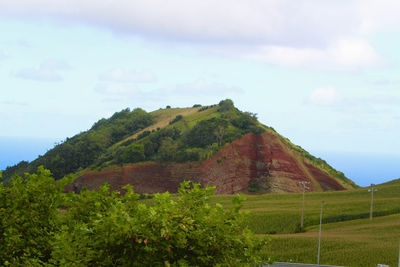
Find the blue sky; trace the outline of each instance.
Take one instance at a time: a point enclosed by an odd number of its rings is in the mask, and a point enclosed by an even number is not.
[[[182,1],[140,0],[136,1],[120,0],[113,1],[71,0],[12,0],[0,2],[0,109],[1,115],[0,138],[18,137],[52,141],[47,143],[40,141],[43,153],[54,140],[62,140],[88,128],[99,119],[127,107],[141,107],[149,111],[168,105],[180,107],[196,104],[213,104],[230,97],[241,110],[257,113],[261,122],[272,127],[295,143],[318,155],[349,155],[380,156],[386,179],[400,177],[400,168],[392,160],[400,157],[400,142],[398,136],[400,129],[400,22],[399,14],[400,2],[395,0],[325,1],[310,0],[198,1],[190,0]],[[348,168],[341,163],[337,168]],[[387,173],[388,161],[390,166],[391,172]],[[353,163],[361,170],[363,165]]]

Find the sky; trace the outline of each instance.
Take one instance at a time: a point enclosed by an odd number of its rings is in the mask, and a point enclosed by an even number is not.
[[[400,140],[400,52],[400,0],[221,0],[217,1],[139,0],[0,0],[0,169],[24,159],[31,160],[53,147],[54,143],[88,129],[97,121],[127,107],[134,108],[139,107],[151,112],[167,105],[174,107],[214,104],[229,97],[240,110],[257,113],[259,120],[315,155],[320,156],[361,185],[400,178]]]

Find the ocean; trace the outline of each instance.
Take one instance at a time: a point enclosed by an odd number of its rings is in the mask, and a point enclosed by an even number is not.
[[[60,140],[53,138],[44,138],[22,137],[0,137],[0,170],[4,170],[8,166],[14,165],[23,160],[27,161],[31,161],[38,157],[39,155],[43,155],[48,150],[54,147],[55,142]]]

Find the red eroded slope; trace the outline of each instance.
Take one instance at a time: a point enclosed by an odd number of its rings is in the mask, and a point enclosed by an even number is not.
[[[84,186],[90,189],[96,189],[105,182],[109,182],[111,189],[119,190],[127,183],[133,185],[135,192],[141,193],[170,192],[176,192],[180,182],[187,180],[199,182],[205,185],[212,185],[216,186],[215,192],[219,194],[247,193],[249,184],[258,184],[263,192],[300,192],[299,181],[310,181],[311,191],[332,190],[344,190],[342,186],[328,174],[296,157],[295,153],[273,133],[266,133],[259,135],[250,133],[228,144],[211,158],[203,162],[167,163],[147,162],[122,166],[95,172],[89,172],[76,179],[74,183],[68,186],[68,190],[78,191]]]

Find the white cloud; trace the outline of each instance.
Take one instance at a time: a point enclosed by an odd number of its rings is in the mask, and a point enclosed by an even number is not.
[[[340,94],[338,92],[335,87],[326,87],[324,88],[319,88],[315,90],[309,95],[308,100],[311,103],[315,105],[328,106],[332,106],[337,104],[340,102],[341,98]]]
[[[100,75],[100,80],[108,81],[121,82],[153,82],[157,81],[155,74],[149,71],[129,71],[122,68],[115,68],[105,73]]]
[[[166,38],[205,41],[268,42],[276,44],[289,44],[308,45],[312,43],[321,44],[343,32],[350,32],[357,27],[358,19],[354,14],[356,6],[349,2],[311,0],[303,1],[277,0],[238,0],[234,1],[226,0],[199,0],[171,0],[167,2],[163,0],[122,0],[108,1],[86,0],[60,0],[56,2],[49,0],[17,0],[0,2],[0,12],[7,15],[31,15],[41,17],[45,16],[77,20],[106,26],[118,31],[161,36]]]
[[[357,39],[355,40],[339,40],[326,48],[318,49],[300,48],[273,46],[268,46],[262,47],[244,56],[253,59],[263,60],[270,63],[280,65],[292,67],[305,67],[315,69],[342,71],[353,71],[368,67],[378,66],[384,63],[383,61],[370,44],[364,40]]]
[[[40,81],[57,82],[63,80],[62,76],[57,72],[71,69],[70,65],[66,61],[54,59],[47,59],[40,64],[39,67],[33,68],[28,68],[22,69],[13,74],[14,76],[21,79],[24,79]]]
[[[274,64],[297,67],[306,67],[327,70],[337,70],[352,71],[380,65],[382,61],[368,40],[368,36],[378,31],[400,31],[400,17],[397,12],[400,8],[400,0],[360,0],[338,1],[304,0],[293,1],[289,0],[221,0],[217,1],[213,0],[171,0],[167,2],[163,0],[122,0],[108,1],[86,0],[16,0],[14,1],[0,1],[0,15],[48,18],[77,21],[108,28],[116,32],[138,35],[151,39],[197,43],[199,47],[214,46],[214,51],[223,52],[232,49],[230,55],[261,60]],[[244,49],[234,49],[240,45]]]
[[[396,0],[357,0],[358,9],[362,20],[360,25],[360,29],[362,33],[367,34],[373,33],[378,31],[391,32],[400,32],[400,18],[399,14],[400,8],[400,1]]]
[[[31,80],[42,81],[55,82],[62,81],[62,77],[58,74],[51,70],[44,69],[38,68],[25,68],[27,69],[18,70],[20,71],[16,72],[14,76],[18,78]]]

